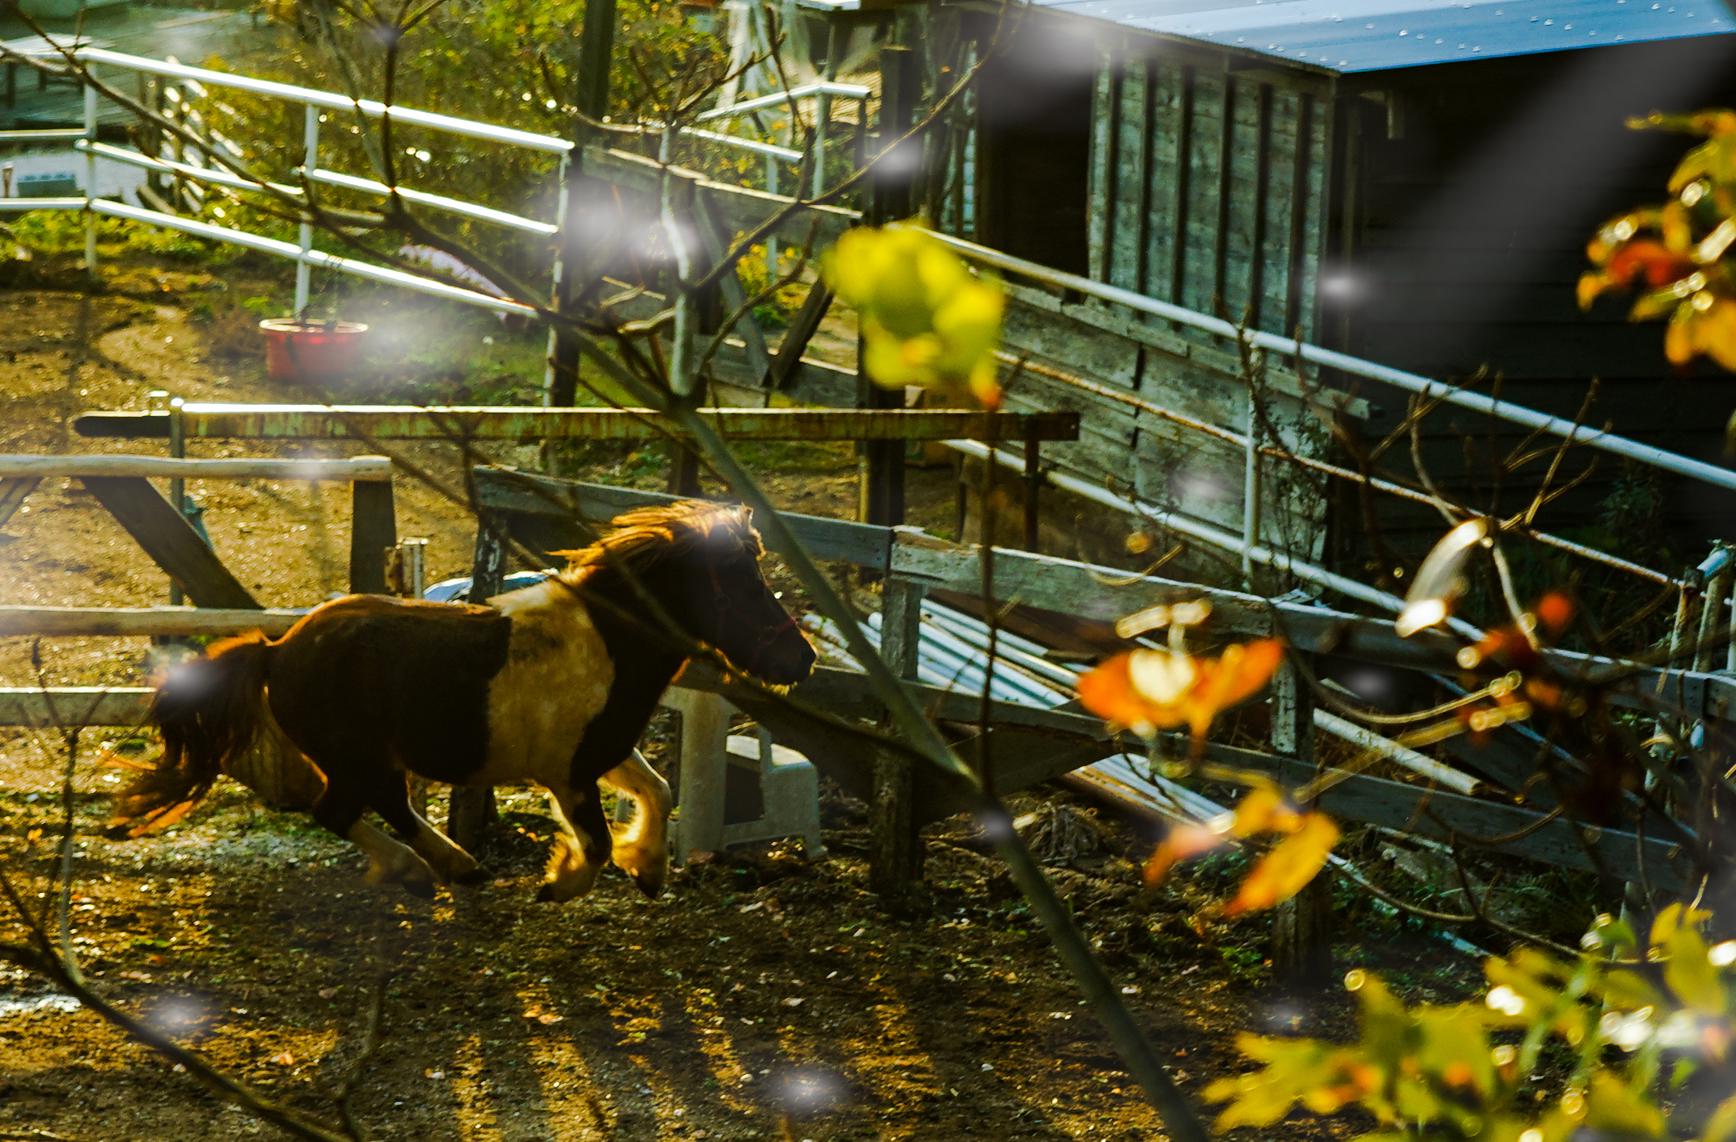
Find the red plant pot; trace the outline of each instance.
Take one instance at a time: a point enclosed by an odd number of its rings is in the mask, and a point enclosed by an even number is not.
[[[362,338],[368,329],[367,324],[341,321],[329,322],[305,321],[294,318],[273,318],[260,321],[259,327],[266,340],[267,373],[270,380],[292,383],[343,381],[352,376],[358,365]]]

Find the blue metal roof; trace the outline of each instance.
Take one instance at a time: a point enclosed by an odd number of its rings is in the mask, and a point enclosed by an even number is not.
[[[1033,0],[1037,5],[1146,31],[1240,49],[1339,73],[1367,72],[1497,57],[1582,49],[1595,46],[1656,41],[1736,31],[1736,21],[1722,0],[1499,0],[1495,2],[1430,2],[1426,0]]]

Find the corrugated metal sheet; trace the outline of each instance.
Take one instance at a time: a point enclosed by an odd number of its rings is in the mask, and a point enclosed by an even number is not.
[[[1736,32],[1736,20],[1723,0],[1509,0],[1481,3],[1433,3],[1397,0],[1033,0],[1037,5],[1125,26],[1245,50],[1339,73],[1367,72],[1491,58]]]

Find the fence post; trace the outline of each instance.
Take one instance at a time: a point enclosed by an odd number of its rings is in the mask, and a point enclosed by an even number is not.
[[[311,267],[307,259],[313,245],[313,229],[311,212],[313,208],[312,175],[318,169],[319,123],[319,110],[311,104],[304,106],[303,213],[299,227],[298,238],[300,253],[297,263],[293,315],[299,319],[304,318],[309,304]]]
[[[386,593],[386,552],[395,546],[397,540],[393,486],[391,480],[377,481],[356,480],[352,485],[352,531],[349,564],[349,588],[352,593]]]
[[[1252,549],[1260,540],[1261,516],[1261,474],[1259,392],[1257,385],[1250,383],[1248,387],[1249,404],[1246,428],[1246,445],[1244,471],[1243,510],[1243,547],[1241,559],[1244,584],[1251,590],[1254,584]]]
[[[1271,956],[1275,981],[1286,987],[1312,987],[1326,982],[1332,971],[1330,916],[1330,882],[1324,869],[1306,887],[1274,910]],[[1270,698],[1271,736],[1273,751],[1311,765],[1317,765],[1313,747],[1312,702],[1296,666],[1287,660],[1274,675]]]
[[[492,787],[454,786],[450,792],[446,827],[448,836],[475,856],[483,848],[488,827],[497,819],[496,799]],[[482,604],[503,590],[505,546],[490,528],[487,517],[480,517],[473,559],[472,584],[467,598],[470,603]]]
[[[588,241],[584,221],[597,218],[598,208],[586,201],[589,181],[583,174],[583,147],[590,141],[592,129],[583,123],[574,133],[569,162],[563,168],[563,187],[558,251],[560,274],[556,281],[553,308],[565,319],[552,323],[544,403],[547,407],[565,407],[575,403],[581,358],[576,333],[564,324],[573,317],[582,289],[580,279]],[[616,6],[615,0],[586,0],[581,36],[575,105],[583,118],[597,123],[607,116]],[[551,468],[551,449],[544,447],[544,463]]]
[[[870,523],[895,526],[904,521],[904,441],[872,441],[863,445],[860,517]],[[880,139],[883,147],[902,136],[912,125],[920,89],[919,59],[909,48],[895,45],[881,48],[882,92]],[[910,208],[911,189],[919,163],[906,165],[903,155],[888,156],[873,177],[868,221],[875,226],[908,215]],[[904,389],[884,389],[869,383],[865,369],[860,369],[860,408],[904,408]]]
[[[907,900],[921,876],[923,858],[922,843],[913,805],[913,762],[905,755],[883,751],[875,756],[870,821],[870,887],[886,903],[896,905]],[[884,584],[881,636],[881,654],[889,668],[901,678],[915,678],[918,655],[919,623],[923,586],[900,579],[886,578]]]
[[[94,285],[97,279],[97,217],[94,210],[94,201],[96,197],[96,157],[94,151],[87,150],[85,168],[85,269],[88,280]],[[87,82],[83,85],[83,125],[87,146],[93,147],[98,143],[97,90],[94,85]]]

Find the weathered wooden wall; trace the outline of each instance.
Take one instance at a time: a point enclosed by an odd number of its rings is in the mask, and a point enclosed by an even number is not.
[[[1325,238],[1330,102],[1328,81],[1305,73],[1234,70],[1223,53],[1187,52],[1132,39],[1108,56],[1097,80],[1090,196],[1091,274],[1102,281],[1264,329],[1315,339],[1315,290]]]

